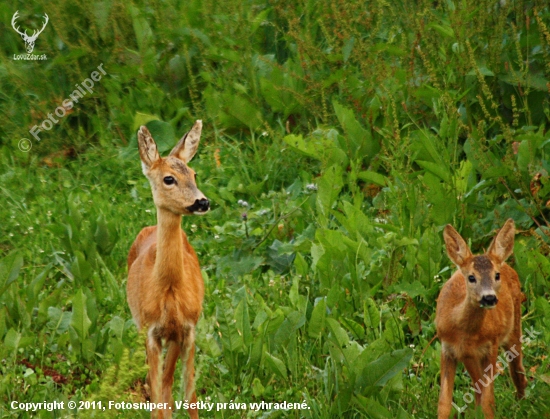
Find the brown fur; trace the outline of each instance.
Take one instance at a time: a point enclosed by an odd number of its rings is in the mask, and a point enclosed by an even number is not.
[[[131,246],[128,257],[128,269],[127,298],[135,323],[140,330],[145,327],[147,331],[147,361],[149,365],[148,381],[152,403],[166,403],[172,407],[172,388],[176,363],[179,357],[184,362],[186,397],[191,404],[197,401],[194,389],[194,329],[201,313],[204,293],[204,285],[197,256],[180,226],[182,214],[197,213],[190,209],[196,200],[206,200],[195,184],[194,173],[181,158],[191,159],[195,153],[200,135],[201,125],[199,120],[193,128],[176,146],[169,157],[163,159],[159,156],[153,139],[145,126],[140,129],[138,137],[144,173],[150,181],[157,210],[158,225],[143,228]],[[170,418],[172,409],[152,410],[152,418]],[[189,409],[189,415],[194,419],[198,418],[198,409]],[[176,181],[172,184],[163,183],[166,176],[172,176]],[[163,366],[160,366],[163,346],[167,348]]]
[[[446,227],[444,236],[449,256],[460,268],[444,285],[437,301],[436,318],[437,334],[442,343],[441,364],[441,390],[438,407],[438,419],[447,419],[451,412],[453,386],[457,363],[463,362],[475,385],[481,390],[481,394],[475,392],[476,405],[480,404],[486,419],[494,419],[494,387],[492,381],[486,388],[479,380],[486,383],[498,370],[496,365],[499,347],[519,353],[510,363],[509,368],[519,398],[524,397],[524,390],[527,383],[522,362],[521,335],[521,304],[524,298],[516,271],[503,261],[512,253],[514,233],[513,221],[509,219],[494,240],[486,255],[473,256],[462,238],[450,225]],[[480,291],[495,293],[498,299],[495,307],[491,309],[480,307]],[[472,285],[467,279],[469,275],[474,275],[478,283]],[[496,272],[500,272],[500,280],[495,280]]]

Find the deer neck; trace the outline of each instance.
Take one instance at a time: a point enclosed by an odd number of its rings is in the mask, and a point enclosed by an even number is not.
[[[174,285],[182,281],[184,269],[183,250],[183,240],[181,230],[181,215],[175,214],[165,209],[157,208],[157,239],[155,268],[155,276],[160,282],[169,286]]]
[[[482,326],[485,316],[488,310],[480,307],[472,302],[467,295],[462,302],[456,307],[456,322],[461,325],[464,329],[472,331],[478,330]]]

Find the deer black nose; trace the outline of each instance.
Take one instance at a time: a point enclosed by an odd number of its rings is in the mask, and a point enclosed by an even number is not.
[[[187,208],[190,212],[197,213],[203,213],[208,211],[209,209],[209,203],[208,199],[204,198],[200,199],[195,200],[194,204]]]
[[[200,211],[204,212],[208,211],[209,207],[209,203],[208,199],[204,199],[206,198],[198,200],[196,202]]]
[[[492,307],[496,305],[498,301],[496,295],[490,295],[484,295],[481,300],[480,303],[482,307]]]

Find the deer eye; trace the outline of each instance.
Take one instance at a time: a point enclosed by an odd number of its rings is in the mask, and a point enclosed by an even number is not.
[[[471,283],[475,283],[476,281],[476,279],[474,275],[470,275],[469,277],[468,275],[468,281]]]
[[[165,176],[163,180],[166,185],[171,185],[175,183],[176,182],[174,178],[175,177],[169,176]]]
[[[500,280],[500,273],[496,273],[495,276],[495,280],[498,280],[496,281]]]

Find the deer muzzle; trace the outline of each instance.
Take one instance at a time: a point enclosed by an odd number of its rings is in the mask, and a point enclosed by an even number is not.
[[[204,198],[200,199],[195,200],[194,204],[186,208],[189,212],[196,214],[201,214],[206,213],[209,209],[209,203],[208,199]]]
[[[495,307],[498,301],[498,298],[493,294],[486,294],[488,295],[483,295],[480,301],[480,307],[482,308],[486,308],[491,309]]]

